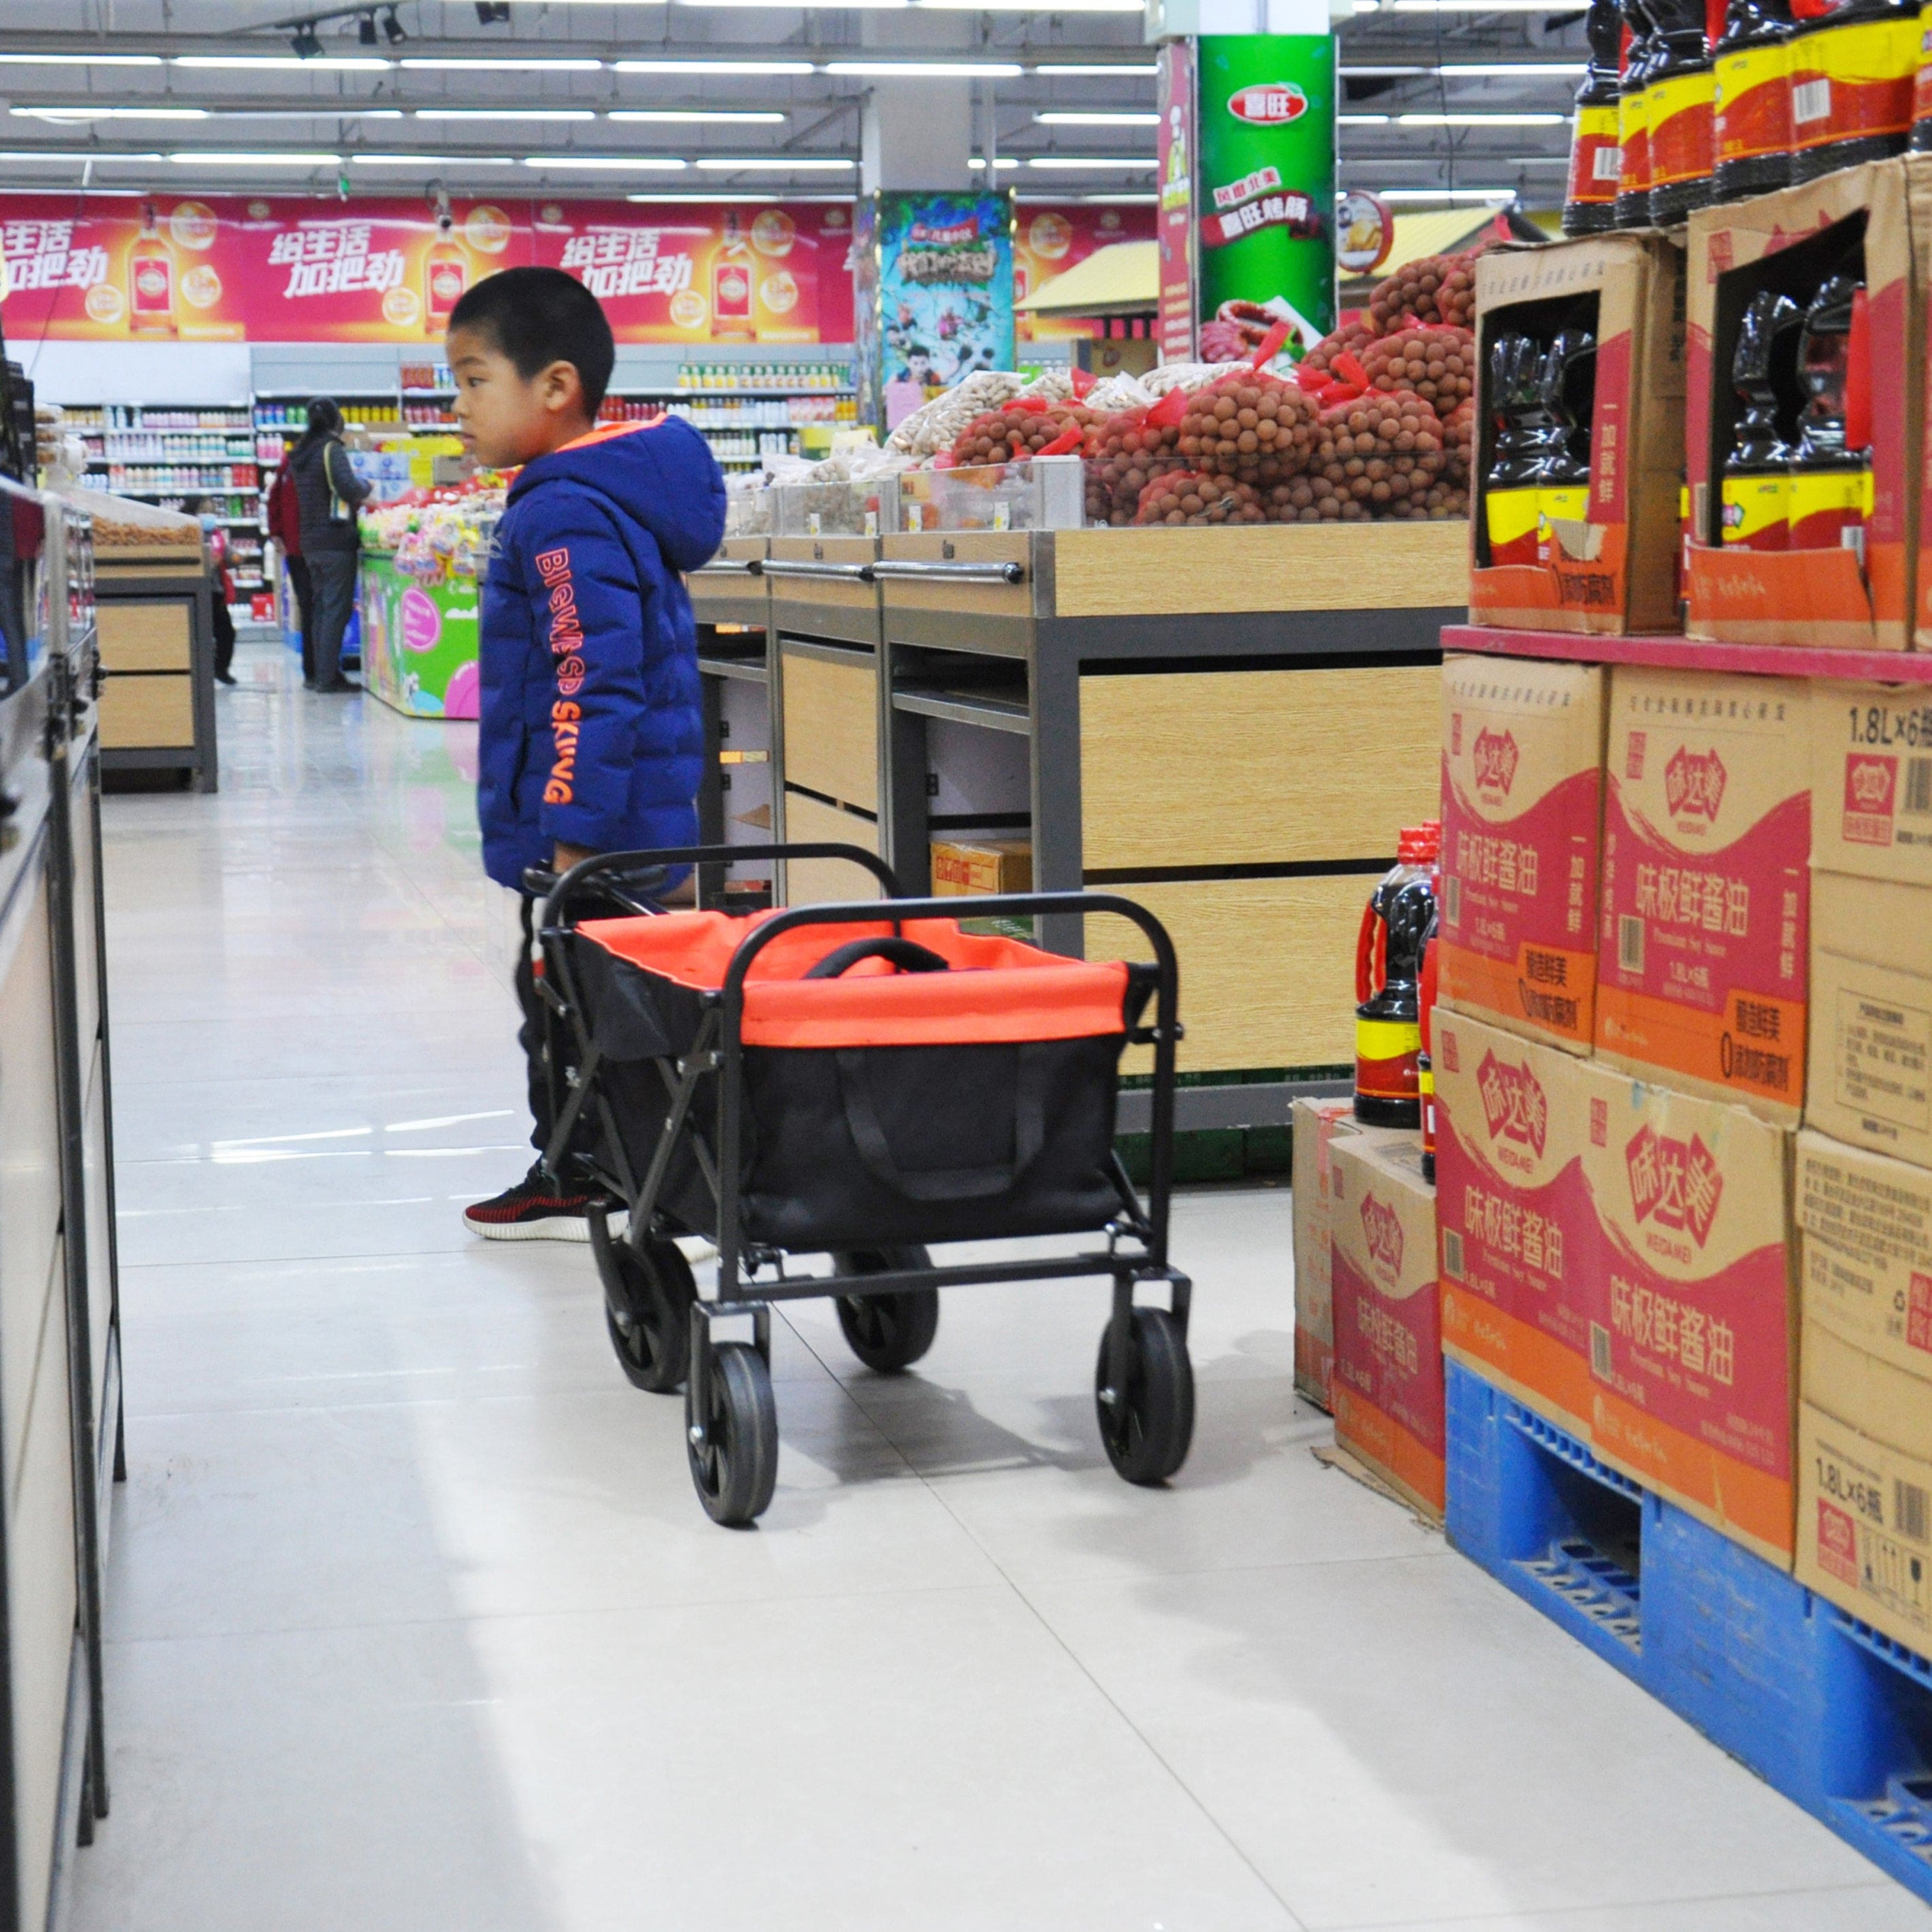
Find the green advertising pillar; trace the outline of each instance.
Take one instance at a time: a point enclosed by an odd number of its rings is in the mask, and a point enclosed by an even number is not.
[[[1336,52],[1332,33],[1206,34],[1166,41],[1160,52],[1160,338],[1165,358],[1232,362],[1252,356],[1278,322],[1294,332],[1284,352],[1297,356],[1334,328],[1336,316],[1335,260]]]

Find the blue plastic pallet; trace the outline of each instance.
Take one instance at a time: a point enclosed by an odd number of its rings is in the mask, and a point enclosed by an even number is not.
[[[1458,1364],[1447,1363],[1447,1533],[1454,1546],[1928,1901],[1932,1903],[1932,1663],[1905,1649],[1600,1461],[1586,1445]]]

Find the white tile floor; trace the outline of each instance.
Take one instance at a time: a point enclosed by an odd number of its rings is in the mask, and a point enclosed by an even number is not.
[[[1169,1493],[1130,1490],[1105,1466],[1088,1393],[1103,1301],[1099,1286],[955,1294],[928,1361],[890,1383],[857,1369],[814,1304],[776,1329],[784,1449],[777,1501],[756,1533],[712,1528],[689,1491],[676,1403],[633,1393],[611,1362],[584,1250],[470,1241],[458,1205],[515,1176],[526,1161],[501,914],[479,883],[471,728],[404,722],[368,700],[304,697],[272,646],[243,647],[241,689],[223,694],[220,795],[115,797],[107,813],[130,1478],[117,1507],[109,1625],[113,1814],[78,1867],[80,1932],[1216,1932],[1457,1925],[1468,1932],[1908,1932],[1932,1913],[1394,1509],[1311,1458],[1327,1424],[1292,1400],[1288,1200],[1281,1191],[1193,1196],[1178,1210],[1178,1256],[1196,1276],[1199,1428],[1192,1459]]]

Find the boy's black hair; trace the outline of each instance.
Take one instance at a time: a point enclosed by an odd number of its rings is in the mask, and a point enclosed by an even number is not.
[[[519,266],[489,275],[468,289],[451,312],[448,328],[477,328],[529,380],[554,361],[568,361],[578,370],[586,410],[594,416],[606,392],[614,364],[614,341],[608,321],[597,298],[582,283],[560,268]]]

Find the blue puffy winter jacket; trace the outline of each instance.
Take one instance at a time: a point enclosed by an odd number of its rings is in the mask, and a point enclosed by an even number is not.
[[[704,745],[693,620],[680,574],[708,560],[722,536],[726,497],[722,472],[704,439],[683,421],[602,429],[524,466],[512,488],[487,574],[482,608],[478,809],[486,872],[499,884],[519,889],[526,866],[549,864],[556,842],[604,850],[694,844]]]

